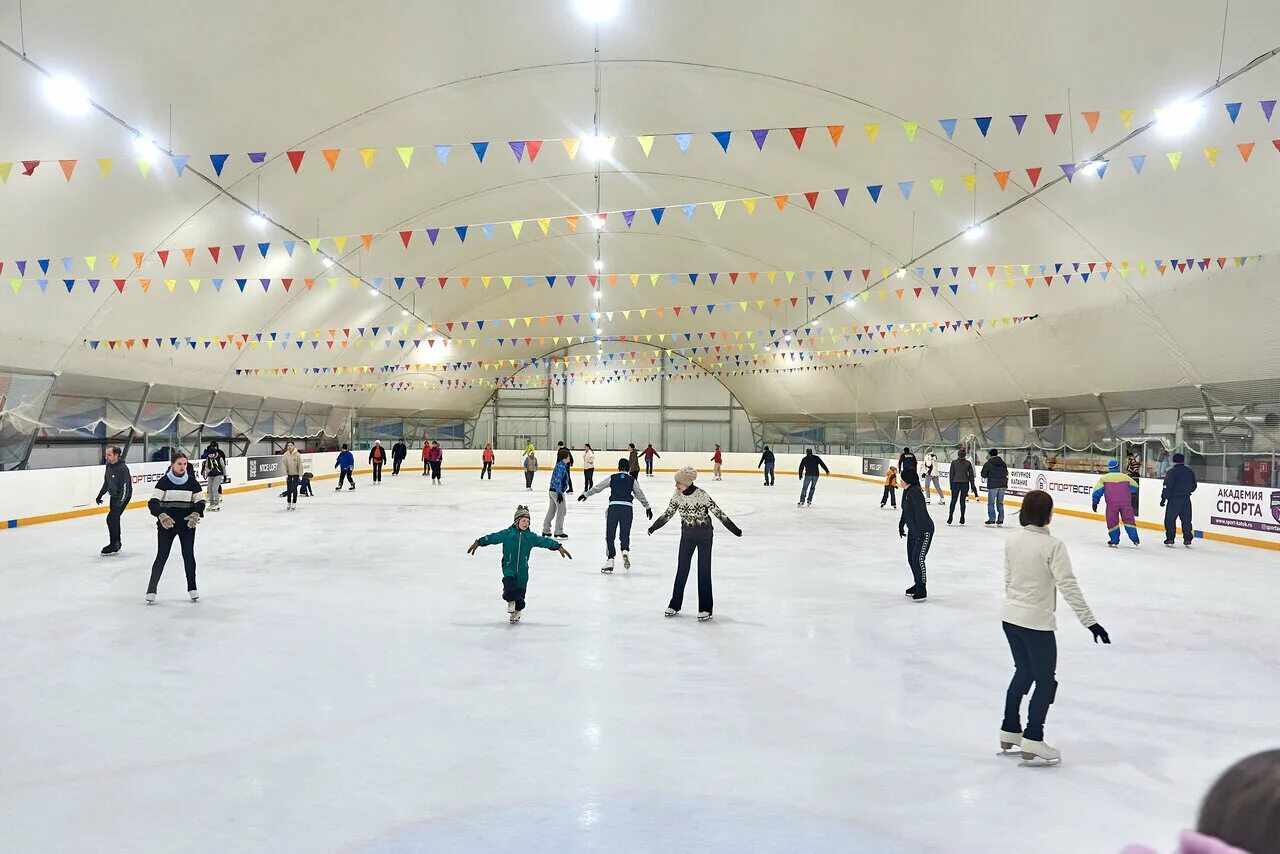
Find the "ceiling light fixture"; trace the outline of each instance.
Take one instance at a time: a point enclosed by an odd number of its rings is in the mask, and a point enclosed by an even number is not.
[[[1164,136],[1170,137],[1183,135],[1193,129],[1205,112],[1204,105],[1198,102],[1180,102],[1156,111],[1157,117],[1156,129]]]
[[[849,297],[845,302],[846,307],[851,309],[855,306],[855,301],[853,297]]]
[[[618,12],[621,4],[620,0],[575,0],[575,7],[580,15],[591,22],[598,22],[610,19]]]
[[[789,342],[792,340],[792,336],[789,332],[784,335],[784,341]]]
[[[133,142],[133,146],[135,153],[138,157],[147,161],[151,162],[158,158],[161,152],[157,143],[153,140],[141,134],[134,138]]]
[[[402,316],[408,316],[410,312],[409,311],[408,309],[402,308],[401,311]]]
[[[602,293],[598,288],[594,292],[594,299],[598,301],[602,299]]]
[[[601,335],[602,333],[602,328],[598,327],[595,329],[597,335]]]
[[[600,259],[596,259],[594,263],[594,267],[596,271],[603,271],[603,261]]]
[[[1106,160],[1097,159],[1085,162],[1080,169],[1081,172],[1088,175],[1097,176],[1106,165]]]
[[[375,298],[379,296],[379,292],[376,288],[370,287],[369,292],[370,296]]]
[[[266,226],[268,222],[267,218],[259,211],[256,210],[250,215],[249,220],[252,225],[258,228],[262,228]]]
[[[984,235],[983,226],[976,223],[965,229],[965,236],[967,240],[974,241],[981,239]],[[903,274],[900,270],[900,276]]]
[[[322,262],[325,268],[328,268],[332,267],[334,262],[327,256],[322,256]]]
[[[606,219],[604,215],[597,214],[591,217],[593,227],[597,230],[601,230],[605,227]]]
[[[87,112],[91,106],[90,98],[87,92],[79,82],[70,77],[62,75],[54,75],[45,79],[44,86],[44,92],[48,100],[57,110],[72,115],[81,115]]]

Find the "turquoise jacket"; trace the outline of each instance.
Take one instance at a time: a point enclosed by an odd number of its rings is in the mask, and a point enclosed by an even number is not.
[[[539,547],[557,551],[561,544],[556,540],[538,535],[531,530],[521,531],[513,524],[507,528],[481,537],[477,541],[480,546],[501,544],[503,548],[502,570],[504,577],[515,577],[518,587],[527,587],[529,566],[529,557],[532,550]]]

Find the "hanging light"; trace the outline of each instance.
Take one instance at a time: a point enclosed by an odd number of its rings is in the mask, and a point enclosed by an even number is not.
[[[968,241],[975,241],[981,239],[984,235],[984,231],[982,225],[975,223],[965,229],[965,236]]]
[[[907,272],[905,268],[899,268],[896,272],[897,277],[901,279],[905,277]]]
[[[45,79],[44,88],[45,96],[57,110],[72,115],[81,115],[87,112],[91,106],[90,96],[80,83],[73,78],[63,75],[54,75]]]
[[[595,331],[597,336],[602,334],[602,328],[598,327],[597,327]]]
[[[260,211],[256,210],[250,215],[249,219],[250,223],[257,228],[264,228],[268,223],[267,219]]]
[[[592,216],[591,220],[593,227],[597,230],[601,230],[605,227],[606,219],[604,215],[597,214]]]
[[[789,332],[784,335],[784,341],[789,342],[792,340],[792,336]]]
[[[602,299],[602,292],[597,288],[594,292],[594,299],[598,301]]]
[[[140,158],[145,160],[151,162],[158,158],[161,152],[156,142],[144,135],[140,134],[134,138],[132,144],[136,155]]]
[[[410,312],[407,308],[402,308],[401,311],[402,316],[408,316]]]
[[[1184,135],[1193,129],[1203,115],[1205,110],[1204,105],[1198,102],[1180,102],[1156,111],[1157,117],[1156,129],[1163,135],[1170,137]]]
[[[334,262],[327,255],[322,257],[322,262],[325,268],[329,268],[332,267]]]
[[[621,4],[620,0],[575,0],[575,7],[581,16],[591,22],[598,22],[610,19],[618,12]]]
[[[594,267],[596,271],[603,271],[603,261],[600,259],[596,259],[594,263]]]
[[[845,302],[845,307],[852,309],[855,305],[855,300],[851,295]]]
[[[370,287],[369,292],[370,296],[375,298],[379,296],[379,292],[376,288]]]

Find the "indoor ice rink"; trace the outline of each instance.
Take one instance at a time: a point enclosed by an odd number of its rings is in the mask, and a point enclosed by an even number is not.
[[[1280,346],[1276,345],[1280,166],[1280,8],[1258,0],[1051,4],[561,0],[527,3],[98,4],[69,0],[0,1],[0,852],[951,852],[1280,853]]]

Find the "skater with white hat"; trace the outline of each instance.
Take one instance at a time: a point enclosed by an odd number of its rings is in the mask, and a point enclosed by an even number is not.
[[[647,530],[651,536],[678,512],[681,518],[681,538],[679,546],[677,571],[671,600],[665,613],[666,617],[674,617],[680,612],[694,551],[698,553],[698,571],[699,621],[711,620],[713,616],[713,598],[711,572],[711,562],[713,538],[712,515],[719,519],[730,532],[739,537],[743,533],[705,491],[693,485],[697,477],[697,471],[691,466],[686,466],[677,471],[675,478],[676,491],[666,510]]]

